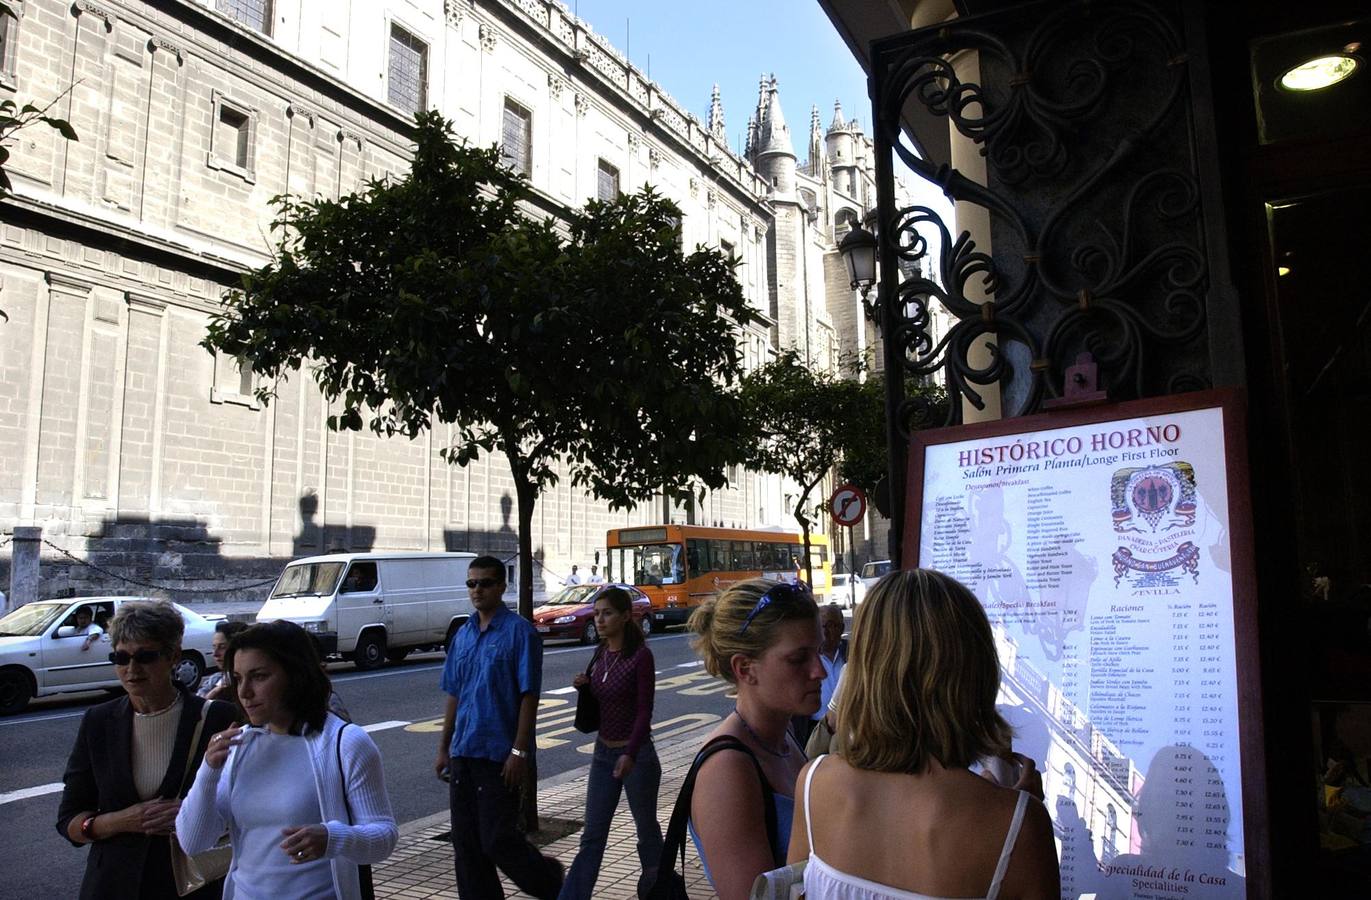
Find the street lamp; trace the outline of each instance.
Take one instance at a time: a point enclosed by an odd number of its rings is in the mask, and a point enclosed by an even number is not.
[[[864,297],[876,280],[876,259],[878,244],[876,237],[860,225],[854,225],[837,247],[848,269],[851,287],[862,291]]]

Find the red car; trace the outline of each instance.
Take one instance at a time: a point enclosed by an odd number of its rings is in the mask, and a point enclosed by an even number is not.
[[[533,611],[533,624],[542,636],[552,638],[577,638],[584,644],[595,644],[599,639],[593,616],[594,605],[601,592],[610,587],[617,587],[627,592],[632,600],[632,616],[646,637],[651,631],[650,601],[647,596],[633,586],[615,583],[574,585],[566,587]]]

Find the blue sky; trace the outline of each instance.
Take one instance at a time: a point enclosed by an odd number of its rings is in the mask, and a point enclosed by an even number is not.
[[[757,100],[759,76],[764,72],[776,74],[783,109],[799,155],[804,158],[811,104],[818,104],[822,126],[826,129],[832,117],[835,98],[842,101],[845,115],[868,124],[870,116],[865,75],[815,0],[564,0],[569,7],[646,72],[679,102],[705,122],[713,83],[720,85],[730,146],[736,151]]]

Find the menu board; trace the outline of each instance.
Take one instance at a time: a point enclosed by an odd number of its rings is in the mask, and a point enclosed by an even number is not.
[[[1261,894],[1248,880],[1252,852],[1243,826],[1264,813],[1264,800],[1247,809],[1261,778],[1255,644],[1247,488],[1239,404],[1232,392],[1204,393],[917,433],[911,455],[904,563],[941,570],[964,582],[983,603],[996,637],[1002,670],[1001,711],[1015,729],[1015,748],[1038,761],[1059,847],[1063,898],[1233,898]]]

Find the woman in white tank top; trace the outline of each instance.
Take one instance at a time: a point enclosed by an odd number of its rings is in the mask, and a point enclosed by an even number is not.
[[[791,863],[806,860],[805,900],[1058,900],[1060,879],[1050,819],[1042,803],[1024,791],[1003,787],[969,770],[978,759],[1010,755],[1010,728],[995,710],[1000,670],[991,630],[981,605],[963,584],[932,570],[914,570],[887,575],[868,595],[856,616],[837,723],[840,755],[812,760],[801,774],[788,858]],[[1016,756],[1024,765],[1019,787],[1038,781],[1029,760]]]

